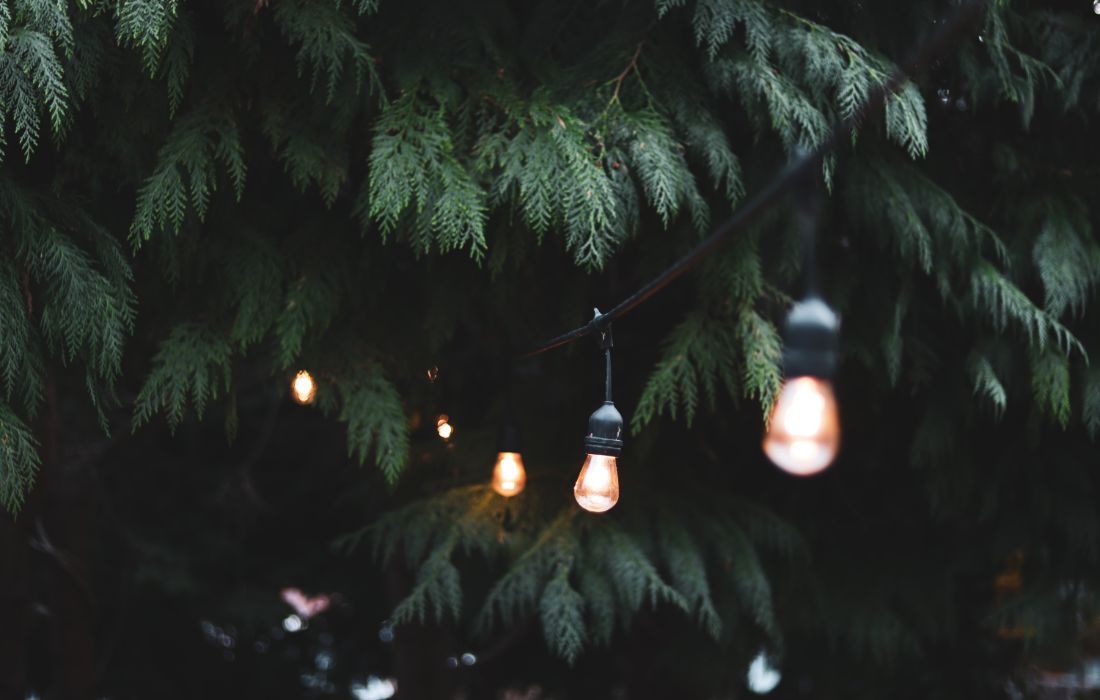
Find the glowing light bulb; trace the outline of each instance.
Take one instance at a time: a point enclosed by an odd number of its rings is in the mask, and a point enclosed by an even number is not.
[[[310,404],[314,401],[316,393],[316,384],[311,374],[305,370],[301,370],[295,375],[291,385],[293,399],[298,403],[304,405]]]
[[[500,452],[495,464],[492,477],[492,488],[503,497],[515,496],[524,490],[526,479],[526,474],[521,454],[517,452]]]
[[[449,416],[442,414],[437,419],[437,433],[442,439],[447,440],[451,437],[454,431],[453,427],[449,422]]]
[[[604,512],[615,506],[619,498],[619,484],[616,457],[606,455],[588,454],[574,487],[574,493],[577,503],[583,508],[591,512]]]
[[[836,402],[831,383],[826,380],[804,376],[788,380],[781,391],[775,406],[763,445],[764,452],[774,464],[791,474],[806,476],[820,472],[833,462],[839,446],[839,428]]]

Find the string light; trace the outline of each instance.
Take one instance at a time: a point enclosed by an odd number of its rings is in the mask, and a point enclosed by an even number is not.
[[[617,466],[617,458],[622,449],[623,418],[612,401],[611,349],[613,344],[609,322],[600,323],[601,315],[597,308],[595,320],[599,324],[600,344],[605,356],[605,402],[589,417],[588,430],[584,443],[587,455],[574,486],[574,495],[578,505],[591,512],[606,512],[617,504],[620,493]]]
[[[813,150],[797,152],[793,162],[698,245],[604,315],[597,310],[591,322],[530,348],[522,357],[532,357],[598,332],[606,362],[606,401],[591,415],[585,443],[586,457],[573,489],[579,506],[592,512],[604,512],[615,506],[620,498],[617,460],[622,448],[623,418],[611,399],[611,322],[628,313],[694,267],[791,190],[803,189],[799,210],[803,240],[807,294],[789,312],[784,333],[784,367],[786,379],[773,410],[763,442],[764,453],[780,468],[797,475],[812,475],[830,466],[838,451],[840,434],[837,406],[831,380],[836,368],[838,321],[836,315],[816,293],[813,223],[823,159],[850,135],[854,127],[884,107],[889,94],[932,59],[936,48],[983,11],[985,2],[974,0],[965,5],[903,65],[871,91],[860,110],[833,124],[828,137]],[[521,493],[527,480],[520,451],[501,449],[493,469],[493,489],[505,497]],[[315,390],[311,376],[303,370],[294,379],[295,398],[301,403],[311,403]],[[437,418],[437,434],[445,441],[452,437],[454,429],[445,413]],[[752,666],[774,675],[773,688],[779,677],[761,655]],[[437,380],[439,369],[431,366],[426,373],[430,383]],[[1100,0],[1094,0],[1094,10],[1100,15]]]
[[[437,434],[444,440],[449,440],[453,434],[454,429],[449,420],[449,416],[446,414],[440,414],[437,418],[436,424],[437,428]]]
[[[302,405],[308,405],[314,402],[316,391],[316,384],[311,374],[307,371],[303,369],[296,374],[291,383],[292,398],[298,403]]]
[[[517,495],[525,489],[526,477],[522,456],[519,452],[500,452],[495,463],[492,480],[492,488],[503,497],[509,497]]]
[[[507,423],[502,426],[498,440],[498,455],[493,469],[491,485],[494,490],[500,495],[507,498],[517,495],[524,490],[526,482],[526,473],[519,445],[519,438],[518,431],[513,424]]]
[[[772,462],[788,473],[801,476],[816,474],[829,466],[837,454],[840,435],[836,401],[831,381],[836,369],[839,321],[836,315],[817,293],[816,220],[820,197],[820,185],[816,174],[807,174],[802,179],[796,192],[799,206],[796,211],[803,252],[803,271],[806,295],[792,307],[785,322],[783,361],[786,380],[775,403],[763,442],[763,450]]]
[[[840,434],[836,400],[830,379],[835,371],[838,321],[834,312],[819,298],[811,297],[797,303],[788,315],[785,331],[784,366],[787,379],[776,402],[763,443],[764,453],[780,468],[792,474],[806,476],[818,473],[828,467],[834,459],[839,447]]]
[[[964,4],[884,80],[869,92],[860,109],[832,124],[825,139],[812,151],[803,151],[766,186],[736,209],[734,214],[683,256],[605,314],[599,314],[585,325],[549,339],[523,353],[522,357],[530,358],[596,333],[604,334],[612,322],[628,313],[689,271],[794,189],[820,176],[824,157],[846,142],[854,129],[875,113],[882,111],[890,96],[914,74],[918,74],[937,57],[948,43],[954,42],[961,29],[975,22],[985,12],[986,0],[972,0]],[[795,338],[788,337],[785,359],[787,381],[776,404],[764,443],[764,451],[780,467],[799,474],[816,473],[830,464],[839,446],[839,425],[831,383],[833,367],[825,374],[799,373],[788,359]],[[597,460],[598,466],[590,464],[592,456],[617,457],[618,453],[602,454],[590,452],[574,490],[580,503],[586,471],[607,475],[598,477],[609,485],[613,483],[617,501],[618,485],[615,460]],[[805,301],[815,300],[821,303],[833,320],[828,332],[830,347],[835,347],[837,326],[833,312],[813,295],[813,285],[807,285],[810,292]],[[807,349],[829,357],[835,366],[835,350],[826,353],[820,348]],[[812,239],[810,235],[806,259],[812,259]],[[1100,15],[1100,0],[1093,0],[1094,11]],[[817,381],[800,382],[804,378]]]

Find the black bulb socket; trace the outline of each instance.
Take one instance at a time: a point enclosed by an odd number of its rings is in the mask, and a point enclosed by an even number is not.
[[[606,401],[590,416],[588,424],[588,433],[584,440],[585,449],[587,454],[611,456],[618,456],[621,452],[623,445],[622,435],[623,431],[623,417],[612,401]]]
[[[811,295],[795,303],[788,314],[784,330],[783,365],[787,377],[809,376],[825,379],[832,378],[836,371],[838,360],[838,342],[839,320],[835,312],[818,296]]]

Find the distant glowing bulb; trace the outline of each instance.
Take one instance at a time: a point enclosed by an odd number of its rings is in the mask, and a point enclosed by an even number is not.
[[[615,506],[619,498],[619,483],[615,456],[588,454],[574,487],[574,494],[578,504],[583,508],[591,512],[604,512]]]
[[[831,382],[813,377],[797,377],[786,382],[777,400],[763,444],[764,452],[774,464],[791,474],[806,476],[821,472],[833,462],[839,446],[839,429],[836,402]]]
[[[492,488],[503,497],[515,496],[524,490],[526,479],[526,474],[521,454],[517,452],[499,452],[494,468],[492,479]]]
[[[316,384],[311,374],[307,370],[302,370],[297,373],[292,381],[292,395],[295,401],[300,404],[305,405],[311,404],[314,400],[316,393]]]
[[[765,654],[761,652],[754,660],[749,667],[747,675],[747,683],[750,690],[758,694],[766,694],[772,691],[778,684],[781,679],[781,674],[771,666]]]
[[[297,614],[292,614],[283,619],[282,625],[285,630],[292,633],[300,631],[305,626],[302,620]]]
[[[449,416],[442,414],[437,419],[437,433],[442,439],[447,440],[451,437],[454,431],[453,427],[449,422]]]

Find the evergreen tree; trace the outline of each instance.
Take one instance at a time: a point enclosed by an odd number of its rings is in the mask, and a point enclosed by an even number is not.
[[[620,507],[599,518],[577,511],[568,493],[579,466],[583,421],[598,399],[600,363],[589,342],[526,362],[513,359],[525,345],[577,325],[658,273],[769,181],[797,149],[823,144],[834,121],[854,117],[905,54],[959,6],[935,0],[897,5],[726,0],[659,0],[647,3],[265,0],[207,5],[163,0],[0,0],[0,222],[0,503],[14,517],[35,493],[36,472],[64,465],[88,417],[119,451],[162,427],[196,436],[215,422],[231,442],[271,436],[270,399],[303,366],[318,380],[316,411],[343,426],[348,459],[363,466],[344,503],[338,547],[351,561],[410,576],[389,618],[398,628],[442,625],[473,644],[539,634],[552,664],[527,673],[579,698],[589,691],[585,659],[610,658],[639,638],[658,640],[629,697],[661,692],[703,698],[740,689],[746,664],[764,649],[818,697],[974,697],[993,692],[1015,670],[1021,647],[997,639],[998,630],[1021,630],[1030,657],[1064,659],[1094,618],[1100,560],[1095,437],[1100,428],[1100,324],[1094,311],[1100,274],[1095,202],[1100,118],[1100,25],[1087,2],[991,2],[973,31],[887,96],[883,113],[862,121],[824,165],[820,245],[825,295],[843,317],[840,395],[845,447],[829,475],[798,484],[771,472],[758,452],[760,432],[782,381],[780,321],[799,288],[800,247],[786,207],[773,208],[684,281],[616,325],[618,391],[630,424]],[[487,487],[497,422],[521,420],[531,481],[525,494],[505,502]],[[1023,558],[1023,590],[997,598],[992,581],[1015,555]],[[454,415],[455,438],[444,444],[433,430],[437,412]],[[199,469],[201,455],[171,463]]]

